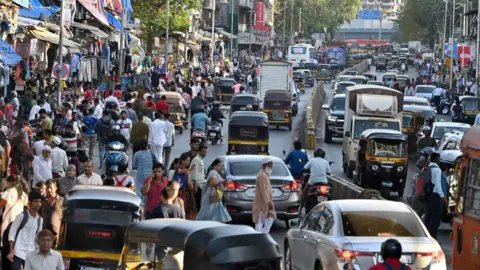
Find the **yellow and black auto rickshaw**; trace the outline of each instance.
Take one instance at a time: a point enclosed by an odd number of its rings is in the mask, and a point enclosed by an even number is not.
[[[406,87],[407,87],[410,81],[409,77],[406,75],[396,75],[395,77],[397,81],[399,84],[399,91],[404,92]]]
[[[250,94],[244,93],[238,93],[233,96],[232,101],[230,107],[230,113],[233,113],[237,111],[245,110],[248,105],[251,105],[253,111],[259,111],[259,100],[257,95]]]
[[[170,121],[174,124],[176,131],[177,129],[181,135],[183,132],[184,127],[187,125],[187,121],[184,109],[185,102],[183,98],[179,93],[175,92],[164,92],[160,94],[166,96],[166,100],[169,105]]]
[[[233,86],[237,83],[233,78],[219,78],[216,82],[214,86],[215,91],[215,95],[218,99],[219,102],[224,105],[230,105],[234,92]]]
[[[65,197],[63,218],[58,239],[58,251],[63,255],[65,269],[117,269],[117,265],[121,255],[127,227],[140,220],[142,200],[136,193],[127,188],[120,187],[76,185]],[[130,260],[140,260],[140,256],[132,256]]]
[[[257,233],[251,226],[226,224],[213,221],[195,221],[180,219],[152,219],[133,224],[126,229],[125,242],[122,257],[118,262],[119,267],[111,269],[126,270],[162,269],[204,270],[217,269],[265,269],[278,270],[282,269],[282,256],[278,243],[268,234]],[[145,255],[136,261],[131,259],[130,254],[140,254]]]
[[[305,82],[304,73],[300,71],[293,71],[293,79],[294,81],[297,85],[300,91],[300,92],[304,93],[305,91]]]
[[[324,81],[328,83],[332,80],[331,70],[330,69],[330,65],[328,64],[319,64],[318,67],[317,80],[320,81]]]
[[[480,97],[472,96],[462,96],[460,97],[459,97],[461,105],[462,105],[464,109],[463,114],[463,122],[473,125],[475,121],[476,115],[480,113]]]
[[[398,131],[382,129],[370,129],[365,131],[360,135],[358,147],[356,166],[354,173],[354,181],[361,187],[379,190],[386,199],[390,198],[390,192],[397,192],[401,198],[404,191],[408,169],[407,140],[404,134]]]
[[[263,112],[253,111],[237,111],[230,116],[228,131],[228,144],[227,155],[242,154],[248,154],[269,155],[269,124],[267,115]]]
[[[291,99],[290,94],[288,90],[272,90],[274,89],[266,91],[264,99],[263,112],[268,115],[269,123],[271,126],[275,126],[279,129],[279,126],[287,126],[290,131],[292,128],[292,116]]]

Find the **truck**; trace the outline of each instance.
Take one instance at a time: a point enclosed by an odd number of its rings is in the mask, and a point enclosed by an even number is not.
[[[413,65],[415,61],[416,56],[421,52],[421,49],[422,45],[420,41],[409,41],[408,44],[409,55],[408,64]]]
[[[342,147],[342,156],[343,170],[347,177],[352,178],[355,169],[359,138],[362,132],[368,129],[389,129],[401,132],[403,116],[402,114],[403,106],[403,99],[404,95],[399,91],[386,87],[374,85],[355,85],[347,88],[345,101],[344,132]]]
[[[263,107],[263,101],[266,91],[273,89],[287,89],[292,94],[293,80],[293,64],[289,62],[281,60],[266,60],[268,61],[263,61],[258,64],[257,74],[258,76],[258,87],[257,94],[261,104],[261,107]]]

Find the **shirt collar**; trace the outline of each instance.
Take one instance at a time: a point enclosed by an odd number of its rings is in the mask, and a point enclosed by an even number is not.
[[[52,250],[51,248],[47,254],[48,255],[52,256],[53,254]],[[36,249],[36,253],[39,254],[43,255],[40,250],[41,249]]]

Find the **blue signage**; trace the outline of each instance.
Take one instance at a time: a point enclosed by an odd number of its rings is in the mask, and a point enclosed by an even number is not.
[[[381,11],[379,10],[359,10],[358,15],[357,14],[358,19],[373,20],[379,20],[381,16]]]
[[[27,0],[13,0],[13,2],[25,8],[29,8],[29,2],[31,1]]]

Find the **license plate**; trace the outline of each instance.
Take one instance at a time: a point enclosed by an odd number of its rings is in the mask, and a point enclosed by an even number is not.
[[[319,196],[318,198],[317,196],[317,201],[320,203],[326,201],[327,201],[328,198],[327,197]]]
[[[402,255],[400,259],[400,262],[404,264],[412,264],[413,262],[413,260],[412,255]],[[377,263],[382,263],[384,262],[382,257],[380,256],[382,255],[377,255]]]
[[[249,188],[245,191],[245,195],[248,197],[253,198],[255,197],[255,188]],[[283,192],[279,189],[277,188],[273,188],[272,191],[273,198],[277,198],[281,196],[282,196]]]
[[[274,119],[283,119],[284,117],[284,113],[282,112],[273,112],[273,114],[272,114]]]
[[[216,133],[211,133],[209,134],[211,137],[215,137],[216,135]]]

